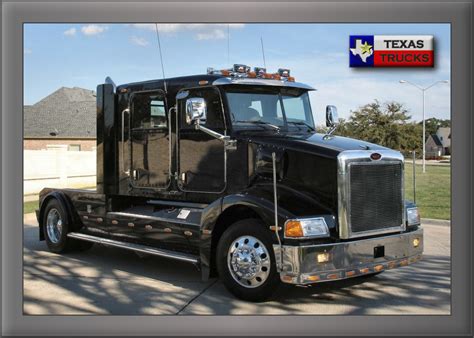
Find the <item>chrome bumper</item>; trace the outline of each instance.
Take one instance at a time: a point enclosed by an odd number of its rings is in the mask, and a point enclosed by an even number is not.
[[[295,284],[308,284],[333,280],[344,279],[382,271],[412,264],[420,259],[423,251],[423,230],[419,229],[412,232],[341,243],[306,246],[282,246],[282,251],[278,245],[273,246],[281,280],[286,283]],[[318,254],[329,253],[329,260],[324,263],[318,263]],[[418,238],[418,247],[414,245],[414,240]]]

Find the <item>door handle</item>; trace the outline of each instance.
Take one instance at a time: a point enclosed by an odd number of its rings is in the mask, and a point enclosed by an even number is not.
[[[134,180],[139,180],[139,171],[136,169],[135,168],[132,172],[132,176]]]
[[[126,112],[129,113],[131,109],[127,108],[122,111],[122,132],[121,139],[122,143],[121,148],[121,162],[122,172],[126,174],[128,176],[130,175],[130,171],[128,169],[126,172],[125,168],[124,159],[124,154],[125,130],[125,114]]]

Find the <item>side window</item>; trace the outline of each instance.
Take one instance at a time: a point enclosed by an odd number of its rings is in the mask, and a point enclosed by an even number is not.
[[[222,109],[221,99],[218,91],[214,88],[201,88],[203,89],[190,90],[189,94],[186,99],[181,100],[180,106],[181,108],[180,119],[181,117],[181,128],[186,129],[194,129],[194,127],[186,124],[185,113],[185,106],[187,98],[196,97],[204,98],[206,102],[207,110],[206,122],[202,125],[208,128],[212,129],[216,131],[223,131],[225,128],[224,119],[224,115]]]
[[[132,129],[167,129],[167,122],[166,109],[164,97],[162,92],[149,92],[145,93],[139,93],[135,94],[132,100],[132,122],[131,120]]]

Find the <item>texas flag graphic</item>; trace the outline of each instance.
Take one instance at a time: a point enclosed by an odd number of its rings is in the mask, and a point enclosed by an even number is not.
[[[391,35],[350,35],[349,46],[350,67],[434,67],[433,35],[403,35],[399,36]]]

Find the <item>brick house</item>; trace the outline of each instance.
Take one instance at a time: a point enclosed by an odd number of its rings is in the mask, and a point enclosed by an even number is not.
[[[70,150],[82,151],[89,151],[95,149],[96,145],[96,96],[95,92],[90,90],[76,87],[70,88],[62,87],[35,104],[24,106],[24,150],[39,150],[60,147],[66,147]]]
[[[449,127],[439,127],[436,133],[442,144],[444,153],[442,154],[445,155],[450,155],[451,153],[451,128]]]
[[[437,134],[430,134],[426,142],[426,157],[427,159],[439,157],[443,155],[443,146]]]
[[[449,127],[442,127],[437,130],[436,134],[432,134],[427,138],[426,143],[426,158],[434,158],[451,154],[451,131]]]

